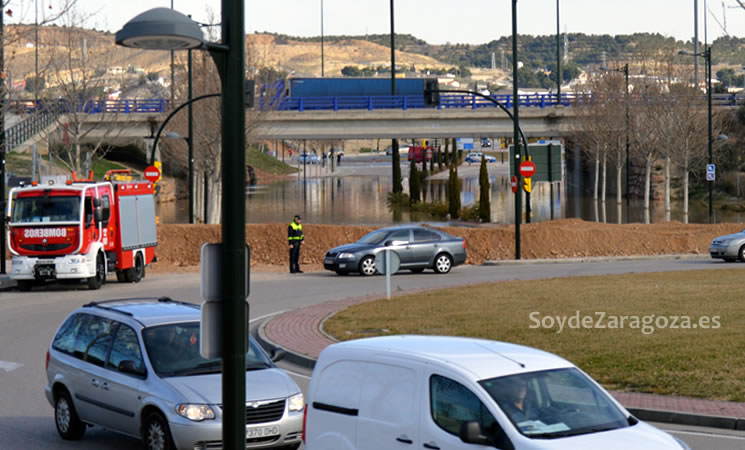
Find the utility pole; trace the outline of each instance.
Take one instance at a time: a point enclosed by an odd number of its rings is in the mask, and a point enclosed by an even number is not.
[[[394,193],[399,193],[403,191],[403,187],[401,181],[401,173],[400,162],[399,145],[397,139],[392,139],[392,178],[393,185],[392,189]],[[391,30],[390,34],[391,48],[391,96],[395,95],[396,91],[395,67],[395,43],[394,0],[390,0],[390,24]]]
[[[6,190],[5,179],[6,175],[5,146],[5,108],[0,106],[0,274],[6,274],[6,235],[5,231],[6,199]],[[0,8],[0,75],[4,76],[5,71],[4,62],[4,8]],[[0,105],[4,104],[6,95],[6,84],[4,78],[0,78]]]
[[[522,191],[520,188],[522,185],[519,168],[521,161],[520,143],[518,84],[518,51],[517,40],[518,36],[517,27],[517,0],[512,0],[512,29],[513,71],[513,125],[514,159],[513,163],[515,176],[517,177],[518,190],[515,194],[515,259],[521,259],[520,253],[520,226],[522,218]]]

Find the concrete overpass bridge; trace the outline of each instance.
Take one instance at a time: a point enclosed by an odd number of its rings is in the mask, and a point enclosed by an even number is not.
[[[359,139],[493,137],[510,137],[513,133],[513,124],[507,114],[489,102],[470,95],[442,95],[440,108],[423,108],[421,96],[339,97],[284,99],[278,110],[255,113],[257,119],[250,135],[255,139],[279,140],[284,139]],[[83,143],[104,141],[116,145],[138,145],[147,153],[151,146],[154,135],[171,110],[167,100],[159,99],[89,102],[76,109],[58,110],[58,114],[75,114],[85,127]],[[559,99],[548,95],[520,95],[517,100],[520,105],[520,123],[526,137],[561,137],[570,134],[576,115],[575,103],[589,100],[588,95],[566,94]],[[32,114],[29,119],[23,120],[6,131],[10,151],[14,146],[27,147],[44,135],[49,140],[65,138],[65,130],[60,126],[67,119],[56,117],[54,121],[37,119],[43,114]],[[743,103],[743,98],[730,94],[720,94],[713,97],[717,107],[736,107]],[[512,109],[513,97],[493,96],[508,109]],[[36,128],[27,125],[33,120],[40,122]],[[32,104],[30,112],[36,112]]]

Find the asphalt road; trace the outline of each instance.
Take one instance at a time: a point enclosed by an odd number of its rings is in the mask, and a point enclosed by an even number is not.
[[[138,284],[121,284],[111,282],[98,292],[66,286],[52,286],[27,293],[0,290],[0,449],[34,448],[43,449],[69,448],[84,449],[128,449],[139,445],[139,441],[97,428],[90,429],[81,442],[63,442],[56,433],[51,408],[43,394],[45,383],[44,360],[46,349],[59,323],[72,310],[89,301],[116,298],[167,295],[180,300],[200,303],[199,274],[176,274],[172,275],[151,275]],[[394,292],[507,280],[534,280],[557,277],[643,272],[733,268],[745,270],[745,264],[725,264],[705,259],[649,259],[624,261],[594,261],[589,263],[525,264],[494,266],[462,266],[445,276],[426,273],[417,275],[406,273],[395,275],[391,281]],[[382,276],[366,278],[356,276],[340,277],[326,272],[295,275],[280,273],[253,273],[251,277],[250,316],[254,326],[266,318],[283,311],[336,299],[374,294],[385,295],[385,280]],[[745,434],[667,425],[662,425],[690,444],[693,449],[710,450],[731,450],[745,448]],[[285,365],[303,389],[307,386],[309,373],[299,368]]]

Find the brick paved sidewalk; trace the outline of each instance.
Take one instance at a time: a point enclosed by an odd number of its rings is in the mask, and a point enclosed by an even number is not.
[[[323,348],[335,342],[319,330],[322,321],[331,314],[355,304],[374,299],[379,297],[360,297],[327,302],[287,312],[271,319],[264,327],[263,332],[268,339],[280,347],[310,359],[317,359]],[[683,414],[711,416],[720,418],[745,419],[745,403],[706,400],[681,397],[625,392],[611,391],[612,395],[618,399],[626,408],[679,413]],[[743,423],[739,419],[733,426],[739,428]],[[730,428],[729,424],[724,427]]]

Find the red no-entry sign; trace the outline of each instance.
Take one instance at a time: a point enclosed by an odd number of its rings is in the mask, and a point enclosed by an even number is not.
[[[518,186],[518,181],[516,176],[512,176],[511,183],[512,192],[515,193],[517,192]]]
[[[536,167],[534,163],[530,161],[523,161],[519,166],[519,171],[522,176],[528,178],[532,177],[535,173],[536,171]]]
[[[150,166],[145,169],[144,176],[146,179],[152,183],[156,183],[161,177],[161,173],[159,169],[154,166]]]

